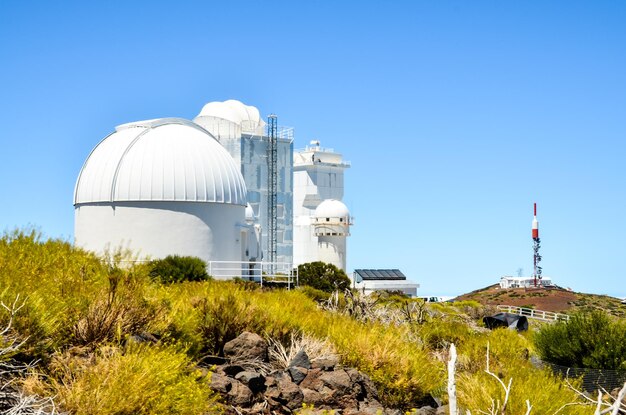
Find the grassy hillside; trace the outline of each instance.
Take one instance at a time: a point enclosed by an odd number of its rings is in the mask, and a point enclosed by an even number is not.
[[[572,313],[581,311],[588,312],[594,310],[604,311],[618,317],[626,317],[626,304],[621,304],[621,300],[610,296],[580,293],[559,288],[543,289],[527,289],[523,288],[511,289],[501,289],[497,284],[459,296],[456,300],[469,300],[476,301],[484,305],[510,305],[534,308],[540,310],[564,313]]]
[[[251,284],[213,281],[164,284],[151,281],[146,265],[124,268],[118,266],[121,254],[98,258],[63,241],[42,239],[37,233],[16,231],[0,239],[0,301],[10,305],[17,298],[25,304],[16,314],[9,335],[24,342],[18,352],[0,357],[0,364],[10,358],[22,362],[39,361],[33,373],[17,382],[26,393],[55,397],[58,407],[75,414],[193,414],[218,413],[224,410],[209,387],[209,373],[197,370],[206,355],[222,353],[224,344],[246,329],[286,343],[293,333],[304,333],[329,342],[340,354],[342,363],[367,373],[375,383],[386,406],[410,409],[432,396],[446,401],[446,364],[450,344],[455,343],[458,349],[458,391],[460,404],[474,413],[490,408],[493,399],[502,401],[504,394],[498,382],[485,372],[488,343],[490,350],[490,370],[506,380],[514,378],[508,414],[526,413],[525,400],[530,398],[536,414],[553,414],[566,404],[577,401],[577,396],[547,371],[536,369],[528,358],[534,353],[533,332],[521,334],[507,330],[489,331],[480,326],[480,318],[491,310],[474,301],[425,305],[398,298],[383,298],[364,313],[347,298],[339,298],[333,310],[323,309],[307,295],[311,290],[262,290]],[[567,414],[593,413],[587,406],[569,406]],[[148,336],[157,341],[137,344],[134,340],[137,335]],[[8,323],[10,314],[0,313],[0,328]]]

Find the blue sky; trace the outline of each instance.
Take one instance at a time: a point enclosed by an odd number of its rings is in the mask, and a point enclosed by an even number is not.
[[[76,177],[90,150],[119,123],[166,116],[194,117],[206,102],[233,98],[258,107],[263,115],[277,113],[281,124],[295,127],[297,149],[315,138],[343,153],[353,166],[346,172],[346,201],[356,219],[349,242],[348,268],[399,268],[422,286],[422,294],[455,295],[494,283],[504,274],[532,273],[531,203],[538,202],[544,273],[560,285],[579,291],[626,296],[626,3],[618,1],[514,1],[203,2],[41,2],[0,0],[0,155],[0,230],[36,225],[47,237],[73,238],[72,195]]]

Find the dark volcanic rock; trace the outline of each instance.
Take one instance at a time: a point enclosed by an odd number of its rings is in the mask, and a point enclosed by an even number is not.
[[[302,367],[290,367],[286,370],[289,372],[294,383],[299,384],[301,383],[303,379],[307,376],[308,370]]]
[[[314,390],[306,388],[302,388],[303,395],[303,399],[304,403],[311,404],[315,406],[313,407],[320,407],[324,405],[324,401],[322,395],[318,392]]]
[[[308,371],[307,375],[304,380],[300,383],[300,387],[304,389],[305,388],[316,391],[320,391],[324,384],[320,379],[321,374],[323,373],[321,369],[317,369],[312,369]]]
[[[315,406],[312,413],[320,413],[324,410],[333,410],[342,415],[402,415],[401,411],[384,408],[378,401],[378,394],[375,386],[369,377],[355,369],[341,367],[337,356],[312,359],[302,350],[289,362],[289,366],[283,370],[275,370],[269,374],[259,373],[269,366],[252,364],[251,360],[259,360],[269,364],[267,343],[258,335],[250,333],[244,333],[232,341],[227,343],[224,349],[225,354],[229,359],[217,368],[211,379],[211,387],[220,393],[225,402],[238,414],[290,414],[302,407],[303,403]],[[432,406],[418,409],[418,414],[427,415],[441,414],[441,412],[432,412],[437,404],[431,405],[431,400],[422,402],[420,406]],[[259,369],[244,369],[255,367]]]
[[[301,368],[310,369],[311,367],[311,363],[308,356],[304,350],[302,349],[296,354],[289,364],[289,367],[297,367]]]
[[[228,364],[230,365],[225,365],[221,366],[218,370],[226,375],[231,377],[235,377],[238,373],[243,372],[245,369],[241,366],[233,364]]]
[[[266,391],[264,395],[268,401],[272,406],[284,406],[292,410],[299,408],[303,402],[303,394],[299,387],[291,381],[290,376],[282,372],[275,372],[267,376],[265,385],[266,387]]]
[[[268,361],[268,346],[266,341],[260,336],[256,334],[248,332],[244,332],[236,338],[226,343],[224,347],[224,352],[225,356],[235,359],[248,359],[252,360],[257,359],[263,361]]]
[[[360,372],[353,368],[344,369],[356,387],[357,384],[360,388],[360,391],[357,391],[358,396],[357,397],[360,401],[367,397],[368,399],[378,400],[378,395],[377,390],[374,384],[369,377],[365,374]]]
[[[253,393],[257,393],[265,390],[265,377],[257,372],[249,371],[243,371],[238,373],[234,378],[247,386]]]
[[[212,389],[225,394],[231,390],[232,386],[232,382],[230,378],[226,376],[219,373],[211,373],[211,382],[210,386]]]
[[[232,386],[231,390],[227,394],[229,402],[233,405],[238,406],[248,406],[251,402],[253,397],[253,393],[247,386],[240,382],[236,381],[232,381]]]
[[[347,373],[343,370],[337,370],[332,372],[324,372],[320,375],[319,379],[323,382],[326,387],[336,392],[337,395],[341,395],[350,394],[352,391],[352,382],[350,378]]]
[[[330,357],[316,358],[311,360],[311,368],[317,368],[328,371],[332,370],[339,364],[339,360],[337,356]]]

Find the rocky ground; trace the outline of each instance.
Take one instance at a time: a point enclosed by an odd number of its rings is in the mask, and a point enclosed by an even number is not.
[[[401,415],[403,411],[383,407],[381,403],[375,386],[368,376],[354,369],[341,366],[336,355],[310,358],[303,348],[281,369],[274,369],[269,365],[268,343],[257,334],[246,332],[225,345],[224,350],[225,358],[214,358],[208,360],[216,365],[211,378],[211,387],[221,395],[229,413],[236,414],[288,414],[308,408],[308,413],[320,413],[325,410],[334,410],[334,414],[357,415]],[[431,405],[414,410],[417,415],[431,415],[448,413],[445,407],[434,409]]]
[[[563,313],[570,313],[576,311],[588,311],[594,309],[602,310],[618,317],[626,317],[626,304],[621,304],[621,300],[610,296],[580,293],[557,287],[553,288],[529,288],[501,289],[497,284],[459,296],[454,301],[469,300],[474,300],[486,305],[508,305],[534,308],[539,310]]]

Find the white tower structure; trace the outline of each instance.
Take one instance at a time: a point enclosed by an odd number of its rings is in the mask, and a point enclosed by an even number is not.
[[[196,256],[206,261],[247,261],[255,259],[254,226],[246,216],[246,187],[238,166],[227,151],[208,132],[191,121],[175,118],[165,118],[121,125],[95,147],[83,165],[76,184],[74,196],[75,216],[75,239],[78,246],[101,253],[107,249],[129,248],[143,257],[159,258],[172,254]]]
[[[332,149],[320,147],[320,141],[312,141],[311,145],[294,153],[294,265],[317,261],[331,262],[346,272],[346,238],[349,234],[349,227],[352,222],[348,210],[342,202],[344,190],[344,170],[351,165],[342,159],[342,155]],[[329,226],[322,226],[325,221]]]
[[[265,131],[265,123],[261,117],[258,109],[235,100],[229,100],[222,102],[211,102],[205,105],[194,121],[215,136],[229,153],[239,167],[247,188],[247,200],[253,210],[255,219],[262,232],[262,257],[256,260],[270,261],[268,249],[271,236],[268,232],[270,228],[268,196],[268,153],[269,139]],[[293,128],[278,128],[276,170],[277,174],[276,205],[275,261],[292,267],[293,257]]]
[[[348,208],[340,201],[333,199],[326,199],[316,208],[313,220],[314,235],[318,238],[317,249],[317,260],[332,264],[345,271],[346,271],[346,237],[350,235],[349,230],[352,221]]]

